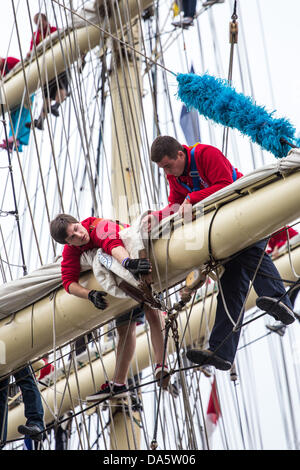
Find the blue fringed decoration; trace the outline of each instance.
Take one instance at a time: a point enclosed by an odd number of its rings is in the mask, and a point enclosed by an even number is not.
[[[251,98],[239,93],[229,85],[227,81],[223,79],[216,78],[207,74],[201,76],[194,74],[177,74],[177,80],[179,85],[178,94],[179,98],[184,102],[188,109],[194,108],[202,115],[224,126],[238,129],[241,133],[250,137],[252,141],[257,143],[264,149],[274,154],[276,158],[281,158],[287,155],[291,147],[285,143],[280,142],[281,137],[294,145],[298,144],[295,137],[295,129],[289,121],[285,118],[277,119],[272,117],[273,113],[268,113],[264,107],[256,105]]]

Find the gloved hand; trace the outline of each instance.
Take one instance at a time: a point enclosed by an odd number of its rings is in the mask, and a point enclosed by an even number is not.
[[[107,302],[103,297],[107,295],[107,293],[102,291],[91,290],[88,295],[88,299],[94,304],[96,308],[103,310],[108,306]]]
[[[151,264],[149,260],[145,258],[138,259],[134,259],[126,258],[122,263],[123,267],[129,271],[135,276],[142,274],[147,274],[152,271],[151,270]]]

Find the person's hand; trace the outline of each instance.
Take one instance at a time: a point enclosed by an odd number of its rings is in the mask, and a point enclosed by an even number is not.
[[[143,218],[141,223],[141,227],[143,231],[150,232],[152,228],[154,228],[157,224],[157,218],[152,214],[148,214]]]
[[[279,257],[279,250],[278,246],[275,246],[272,252],[272,259],[275,259]]]
[[[145,258],[135,259],[126,258],[122,263],[123,267],[133,274],[135,276],[148,274],[152,271],[152,267],[150,262],[149,259]]]
[[[192,205],[190,199],[186,198],[182,204],[180,206],[178,212],[178,216],[181,217],[189,217],[189,213],[192,220]]]
[[[108,306],[107,302],[103,297],[107,295],[107,293],[102,291],[92,290],[91,290],[88,295],[88,299],[93,303],[96,308],[103,310]]]

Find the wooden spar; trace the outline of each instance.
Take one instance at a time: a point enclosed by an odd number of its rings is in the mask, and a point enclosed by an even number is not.
[[[69,380],[69,387],[70,393],[65,393],[63,402],[61,405],[61,398],[66,386],[66,380],[63,378],[58,381],[56,385],[56,394],[57,406],[61,408],[61,415],[72,409],[72,400],[76,407],[79,403],[79,399],[83,400],[88,395],[94,393],[93,377],[95,381],[96,388],[106,380],[104,373],[104,368],[110,379],[113,375],[115,362],[115,353],[112,351],[104,354],[102,358],[104,366],[103,370],[100,358],[78,370],[78,382],[80,385],[80,396],[79,396],[75,373],[71,373]],[[206,341],[208,332],[212,328],[215,316],[216,302],[216,295],[210,295],[205,299],[205,304],[201,301],[194,305],[190,316],[187,330],[185,334],[185,341],[188,346],[195,342],[202,343]],[[133,374],[149,366],[150,354],[148,349],[147,334],[143,332],[137,336],[136,356],[134,358],[131,365]],[[8,422],[8,439],[14,439],[18,438],[17,427],[21,424],[25,423],[23,403],[9,411]],[[274,262],[282,277],[291,280],[296,280],[291,267],[288,254],[284,254]],[[54,408],[55,397],[53,387],[42,390],[43,402],[47,403],[49,407],[44,406],[45,416],[45,422],[49,423],[53,420],[53,416],[49,410]],[[298,246],[291,251],[292,263],[296,273],[300,273],[300,246]],[[187,316],[185,312],[181,312],[178,322],[180,339],[185,328]],[[252,290],[247,301],[246,310],[255,306],[256,293]],[[175,354],[173,341],[169,339],[169,353]]]
[[[0,375],[6,374],[30,360],[40,357],[53,348],[53,313],[55,309],[56,346],[60,346],[94,328],[103,324],[129,310],[136,302],[130,299],[125,301],[108,296],[109,308],[100,312],[90,302],[70,296],[61,287],[54,298],[47,297],[20,311],[13,316],[2,320],[0,324],[0,342],[6,353],[4,364],[0,364]],[[300,211],[298,192],[300,181],[300,172],[297,171],[258,188],[250,190],[240,197],[220,207],[211,226],[212,251],[216,259],[222,259],[229,256],[278,230],[283,226],[298,218]],[[214,212],[209,212],[187,225],[186,232],[181,226],[174,229],[170,236],[167,260],[167,240],[154,240],[152,257],[154,266],[156,261],[163,286],[165,286],[166,264],[168,260],[168,285],[170,286],[183,279],[189,271],[204,264],[209,260],[208,241],[208,233]],[[90,288],[102,289],[92,274],[84,274],[80,281]],[[201,233],[205,234],[194,241],[192,250],[189,235],[194,234],[197,238]],[[154,287],[159,290],[159,285],[156,270],[154,269]]]

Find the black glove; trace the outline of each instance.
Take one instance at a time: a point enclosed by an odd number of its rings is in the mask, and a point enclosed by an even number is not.
[[[151,264],[149,260],[145,258],[139,259],[132,259],[128,258],[124,260],[122,264],[124,268],[131,272],[134,276],[141,274],[148,274],[151,270]]]
[[[96,308],[103,310],[108,306],[107,302],[103,297],[107,295],[107,293],[102,291],[91,290],[88,295],[88,299],[94,304]]]

